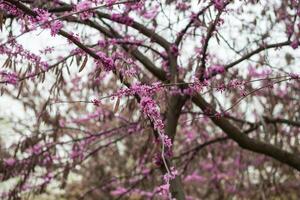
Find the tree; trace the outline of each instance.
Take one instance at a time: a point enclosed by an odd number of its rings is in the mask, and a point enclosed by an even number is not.
[[[49,193],[54,198],[56,188],[64,192],[59,197],[69,199],[244,199],[298,199],[300,162],[299,149],[299,76],[297,62],[300,28],[300,10],[298,1],[292,0],[277,1],[181,0],[176,1],[118,0],[47,1],[43,0],[0,0],[0,25],[2,31],[0,49],[2,65],[0,75],[2,98],[8,99],[5,106],[12,111],[11,115],[3,113],[0,117],[10,121],[14,134],[10,136],[12,144],[3,138],[0,167],[0,179],[11,188],[1,194],[3,199],[21,199]],[[22,118],[17,113],[26,114]],[[42,41],[43,45],[33,44]]]

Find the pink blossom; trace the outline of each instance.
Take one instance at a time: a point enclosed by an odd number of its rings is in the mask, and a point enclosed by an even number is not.
[[[43,50],[40,50],[40,53],[45,54],[49,54],[53,52],[54,51],[54,47],[47,47]]]
[[[176,9],[181,11],[185,11],[188,10],[191,6],[185,2],[178,2],[176,5]]]
[[[200,176],[196,173],[194,171],[194,173],[185,177],[184,182],[199,182],[201,183],[206,181],[206,178],[202,176]]]
[[[163,140],[166,147],[171,148],[172,146],[172,142],[170,138],[166,135],[163,135],[163,139],[165,140]]]
[[[79,2],[76,6],[76,11],[80,12],[79,15],[82,20],[84,20],[88,19],[92,16],[92,12],[87,10],[90,9],[92,7],[92,3],[90,1],[86,0],[83,1]],[[82,11],[84,12],[81,12]]]
[[[34,145],[32,148],[31,147],[29,151],[33,154],[35,155],[39,155],[42,151],[42,145],[38,143],[39,144]]]
[[[99,40],[98,43],[98,45],[102,48],[106,47],[108,45],[106,41],[104,40]]]
[[[62,27],[63,27],[63,23],[59,21],[56,21],[52,23],[51,26],[51,36],[53,36],[57,35],[57,34]]]
[[[51,179],[52,180],[54,176],[52,173],[47,173],[43,178],[45,184],[50,183]]]
[[[59,119],[59,126],[61,127],[65,127],[66,123],[67,122],[63,119]]]
[[[276,92],[275,90],[276,94],[277,95],[282,98],[284,98],[288,93],[288,91],[284,89],[277,88]]]
[[[106,54],[102,52],[98,52],[97,54],[100,60],[97,62],[103,64],[103,67],[105,71],[110,71],[114,69],[115,68],[114,64],[114,60],[106,55]]]
[[[228,88],[238,88],[242,89],[243,84],[244,85],[243,81],[235,79],[234,80],[230,80],[230,81],[227,85]]]
[[[201,165],[204,171],[205,169],[207,171],[208,170],[212,170],[214,167],[212,163],[201,163]]]
[[[158,12],[158,10],[159,6],[157,4],[155,7],[145,12],[144,12],[142,16],[147,19],[153,19],[157,16]]]
[[[258,70],[251,66],[249,66],[248,71],[249,71],[249,75],[252,77],[263,78],[269,76],[272,72],[272,70],[268,68],[262,69],[263,70]]]
[[[2,81],[8,84],[17,85],[19,79],[16,73],[9,72],[5,71],[0,71],[0,76],[2,80],[0,80],[1,81]]]
[[[188,142],[189,142],[193,141],[196,136],[195,137],[195,132],[190,130],[187,130],[183,133],[186,135],[187,141]]]
[[[82,142],[74,144],[72,149],[70,153],[70,158],[73,160],[79,159],[79,160],[83,159],[84,153],[84,149],[86,144],[85,142]]]
[[[171,180],[176,179],[174,178],[178,175],[178,171],[173,167],[170,169],[170,173],[166,173],[163,178],[163,179],[165,183],[169,183]]]
[[[115,196],[121,195],[127,192],[127,189],[122,187],[118,187],[110,193]]]
[[[146,168],[147,169],[143,169],[142,172],[144,175],[148,175],[149,174],[151,170]]]
[[[189,87],[184,89],[183,92],[184,94],[193,95],[200,92],[204,89],[204,87],[208,85],[207,81],[200,82],[198,78],[194,77],[194,81],[193,83],[189,85]]]
[[[286,26],[286,32],[290,37],[294,32],[294,25],[292,24],[290,24]]]
[[[190,20],[194,21],[197,20],[197,14],[195,12],[191,12],[190,17],[189,15]],[[201,49],[200,47],[199,49]]]
[[[225,5],[225,1],[223,0],[213,0],[214,5],[216,9],[220,11],[223,10],[223,9]]]
[[[90,101],[96,106],[99,106],[100,105],[100,101],[97,99],[95,98]]]
[[[141,101],[140,102],[141,107],[144,114],[148,116],[154,124],[154,127],[159,133],[164,134],[164,125],[161,119],[160,114],[156,105],[153,100],[149,97],[145,96],[147,97],[142,97]]]
[[[299,43],[298,39],[296,39],[292,41],[291,46],[293,49],[297,49],[299,45]]]
[[[40,23],[42,24],[48,22],[50,19],[51,15],[48,11],[41,9],[35,9],[37,16],[36,18],[39,24]]]
[[[212,66],[208,68],[206,73],[207,75],[208,76],[214,74],[222,74],[226,71],[225,70],[224,66],[220,65],[212,65]]]
[[[174,56],[178,56],[179,55],[179,51],[178,47],[174,44],[172,45],[171,46],[170,51]]]
[[[45,29],[50,28],[51,32],[51,36],[55,36],[63,26],[63,24],[61,21],[55,20],[51,17],[51,15],[48,11],[41,9],[35,9],[35,11],[37,15],[35,18],[31,17],[30,20],[33,24],[38,23],[40,24],[43,29]]]
[[[110,6],[114,5],[117,1],[118,0],[104,0],[107,5]]]
[[[3,10],[4,10],[11,14],[15,16],[21,17],[24,13],[19,9],[15,6],[10,4],[3,3],[3,1],[0,1],[0,9]]]
[[[97,109],[95,112],[91,113],[90,113],[87,115],[83,117],[73,119],[72,122],[77,123],[83,123],[93,119],[97,118],[102,115],[105,114],[101,109]]]
[[[6,158],[8,159],[4,159],[4,164],[9,167],[13,166],[16,162],[17,161],[13,158]]]
[[[158,187],[159,194],[162,196],[169,196],[170,192],[169,190],[170,186],[170,184],[168,183],[163,185],[162,185]]]

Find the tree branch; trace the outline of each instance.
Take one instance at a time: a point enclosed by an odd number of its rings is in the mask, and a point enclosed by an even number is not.
[[[244,134],[236,127],[232,124],[224,117],[218,117],[210,116],[210,119],[225,132],[227,136],[237,142],[239,146],[245,149],[271,157],[296,169],[300,172],[300,155],[290,153],[275,146],[270,144],[253,139]],[[192,99],[195,104],[200,108],[204,110],[210,109],[212,112],[216,113],[212,106],[211,106],[199,95],[195,95]]]
[[[206,61],[208,45],[211,38],[222,13],[222,11],[219,11],[216,17],[216,18],[213,23],[209,26],[205,40],[203,45],[202,52],[201,65],[196,68],[196,76],[199,76],[199,78],[201,81],[205,78],[204,77],[206,65]]]
[[[185,28],[180,31],[178,36],[175,41],[175,44],[178,46],[182,40],[184,35],[185,35],[188,30],[194,22],[194,19],[191,19],[189,23],[187,24]],[[198,12],[195,18],[197,18],[205,12],[212,4],[211,2],[209,5],[208,5]]]

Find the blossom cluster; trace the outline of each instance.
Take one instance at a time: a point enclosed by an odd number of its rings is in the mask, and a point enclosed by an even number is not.
[[[1,80],[0,79],[1,83],[2,81],[6,83],[6,84],[10,84],[15,85],[17,84],[19,79],[17,74],[12,72],[8,72],[3,70],[0,70],[0,74]]]
[[[115,69],[115,67],[114,60],[106,55],[106,54],[102,52],[98,52],[97,55],[99,58],[100,59],[95,62],[99,65],[102,65],[105,71],[111,71]]]
[[[220,11],[222,11],[223,10],[225,6],[225,2],[227,1],[223,0],[213,0],[213,3],[216,9]]]
[[[48,63],[42,61],[41,57],[25,49],[24,48],[21,44],[18,44],[15,40],[11,40],[9,43],[9,45],[4,45],[0,46],[0,54],[6,55],[9,57],[20,58],[20,60],[26,60],[35,65],[40,67],[43,70],[47,70],[48,68]]]
[[[30,30],[34,30],[37,28],[36,24],[39,24],[41,28],[46,29],[50,29],[51,33],[51,36],[56,36],[60,30],[63,26],[63,23],[60,21],[56,19],[47,11],[43,9],[34,9],[34,10],[37,15],[36,17],[29,17],[29,22],[31,22],[32,28],[31,26]]]
[[[14,16],[16,16],[21,17],[23,14],[23,12],[13,5],[8,4],[4,3],[1,0],[0,2],[0,10],[4,10]]]
[[[84,20],[88,19],[92,16],[92,12],[89,10],[92,6],[92,2],[87,0],[86,0],[79,2],[76,6],[75,11],[80,12],[79,15],[82,20]]]
[[[200,92],[204,89],[204,87],[208,86],[208,82],[206,80],[202,82],[201,82],[197,79],[195,77],[195,81],[193,83],[189,84],[189,86],[183,89],[182,93],[188,95],[190,95],[191,96]]]
[[[176,5],[176,9],[180,11],[185,11],[189,9],[191,7],[188,3],[184,2],[177,2]]]
[[[165,197],[169,197],[170,200],[172,198],[170,194],[170,181],[174,179],[178,175],[178,171],[174,168],[172,167],[170,170],[170,172],[164,175],[163,178],[165,184],[162,185],[158,187],[158,191],[160,195]]]
[[[140,103],[141,108],[143,113],[150,118],[150,119],[153,123],[155,131],[156,130],[162,135],[164,135],[164,124],[160,116],[160,113],[156,104],[153,99],[148,96],[142,96]],[[163,139],[165,141],[167,136],[164,136]],[[169,143],[168,145],[170,145]]]
[[[205,77],[208,78],[212,75],[221,74],[222,74],[226,71],[225,70],[224,66],[220,65],[213,65],[208,68],[207,69],[205,72]]]
[[[107,71],[112,71],[116,69],[117,69],[124,75],[128,77],[135,75],[138,69],[138,68],[135,62],[132,58],[128,57],[122,52],[117,51],[115,52],[110,56],[105,53],[101,51],[100,51],[97,53],[98,59],[95,59],[95,62],[97,67],[101,67],[104,71],[109,72]],[[116,67],[121,65],[122,67],[118,68]],[[126,66],[123,65],[125,64]]]
[[[170,51],[174,56],[178,56],[179,55],[179,51],[178,47],[174,44],[172,45],[171,46]]]
[[[272,73],[272,70],[269,68],[264,68],[260,70],[258,70],[254,67],[253,66],[249,66],[248,69],[249,76],[259,78],[264,78],[268,76]]]
[[[14,16],[15,16],[28,19],[28,21],[26,20],[22,21],[25,23],[28,30],[24,30],[26,31],[30,30],[28,31],[34,30],[39,26],[44,29],[48,29],[48,27],[51,31],[51,36],[54,36],[58,34],[59,30],[63,27],[63,23],[60,21],[56,19],[46,10],[38,8],[32,10],[36,13],[36,17],[31,16],[27,17],[24,17],[24,13],[13,5],[7,4],[0,4],[0,9],[6,10],[6,11]],[[38,25],[38,26],[35,25],[39,24]]]
[[[159,7],[160,6],[156,5],[154,7],[146,11],[142,12],[141,16],[145,17],[144,18],[152,20],[153,19],[157,16],[159,11],[158,12]]]
[[[152,86],[136,83],[138,84],[134,84],[129,88],[124,88],[119,90],[116,94],[116,96],[120,97],[123,96],[132,96],[136,94],[138,94],[142,96],[144,96],[150,98],[147,96],[153,95],[158,92],[162,90],[162,86],[161,83],[155,83],[151,85]]]

